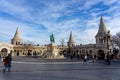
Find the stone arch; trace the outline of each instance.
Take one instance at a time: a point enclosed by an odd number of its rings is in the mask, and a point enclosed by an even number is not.
[[[85,49],[82,49],[82,54],[85,54]]]
[[[92,54],[94,52],[91,50],[89,50],[89,53]]]
[[[105,57],[104,50],[98,50],[98,59],[104,59]]]
[[[42,50],[39,50],[37,55],[40,56],[44,53],[43,52]]]
[[[1,56],[3,57],[7,56],[8,52],[8,49],[6,48],[2,48],[1,51]]]
[[[58,54],[62,55],[64,52],[64,50],[62,50],[58,52],[60,53]]]
[[[43,51],[40,49],[38,49],[34,51],[34,56],[42,56],[43,55]]]
[[[32,50],[30,49],[28,50],[27,51],[27,56],[32,56]]]
[[[19,50],[17,50],[17,54],[15,55],[19,56],[20,54],[19,55]]]
[[[63,50],[63,54],[64,56],[67,52],[67,50]]]
[[[92,58],[93,52],[93,50],[91,48],[89,51],[89,58]]]
[[[0,51],[1,57],[3,57],[1,53],[2,49],[6,48],[7,50],[7,54],[11,52],[12,50],[13,52],[13,45],[12,45],[8,43],[0,43]],[[12,53],[12,56],[14,56],[14,53]]]

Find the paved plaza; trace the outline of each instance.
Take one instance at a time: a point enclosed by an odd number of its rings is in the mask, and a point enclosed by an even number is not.
[[[120,61],[114,61],[110,62],[113,64],[109,65],[107,65],[103,62],[105,61],[97,61],[96,63],[92,63],[90,60],[87,62],[86,63],[81,60],[79,61],[72,61],[68,59],[62,60],[58,60],[54,62],[53,59],[50,63],[50,60],[46,60],[42,61],[41,58],[40,61],[37,61],[38,59],[29,58],[29,61],[27,57],[26,60],[21,58],[21,60],[17,61],[18,60],[13,61],[12,65],[12,69],[11,72],[7,72],[3,73],[2,70],[2,62],[0,62],[0,80],[120,80]]]

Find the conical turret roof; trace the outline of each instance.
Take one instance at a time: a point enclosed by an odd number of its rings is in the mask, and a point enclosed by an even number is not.
[[[107,29],[104,23],[103,17],[101,16],[99,28],[98,32],[96,36],[103,35],[107,33]]]
[[[14,39],[21,39],[21,37],[19,28],[18,26],[15,34],[13,38]]]
[[[69,41],[67,42],[71,43],[75,43],[72,35],[72,30],[70,33]]]

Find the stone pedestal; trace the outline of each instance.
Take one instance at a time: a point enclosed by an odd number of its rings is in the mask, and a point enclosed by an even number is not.
[[[59,50],[58,48],[57,50],[57,45],[56,45],[53,43],[52,43],[47,46],[47,50],[45,54],[46,58],[52,59],[63,58],[65,56],[60,55]]]

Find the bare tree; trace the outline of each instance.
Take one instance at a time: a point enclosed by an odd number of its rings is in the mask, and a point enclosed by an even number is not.
[[[27,40],[22,43],[25,45],[31,45],[31,46],[36,44],[32,41]]]
[[[113,36],[113,40],[114,44],[116,44],[120,49],[120,32],[118,33],[117,34]]]
[[[61,39],[60,42],[62,46],[63,47],[65,43],[64,39]]]

